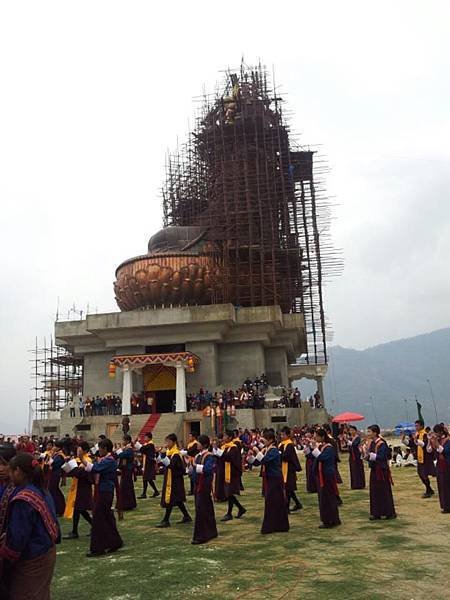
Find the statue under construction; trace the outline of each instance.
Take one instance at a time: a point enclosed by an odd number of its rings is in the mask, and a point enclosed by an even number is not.
[[[239,388],[243,381],[264,375],[274,393],[303,377],[315,379],[320,393],[327,362],[326,329],[322,293],[323,272],[330,273],[337,264],[325,239],[329,218],[329,207],[314,177],[318,162],[313,151],[294,143],[284,115],[282,99],[270,87],[265,69],[242,66],[238,70],[227,72],[221,91],[209,96],[205,94],[195,125],[185,144],[167,158],[163,197],[164,228],[150,237],[147,253],[124,261],[117,269],[114,290],[120,312],[90,315],[79,321],[58,321],[55,326],[56,345],[64,351],[64,365],[73,357],[82,373],[79,380],[80,394],[87,397],[116,394],[122,397],[122,414],[130,414],[136,394],[147,401],[154,420],[140,424],[159,433],[155,424],[174,408],[180,422],[170,422],[170,428],[184,435],[185,425],[208,434],[211,428],[200,411],[197,424],[192,413],[186,416],[186,395],[203,388],[215,392]],[[300,424],[309,420],[304,407],[285,409],[286,415],[272,415],[271,404],[265,405],[269,412],[257,410],[246,426],[267,426],[274,423]],[[47,376],[53,396],[65,399],[68,393],[62,382],[56,394],[53,373]],[[53,401],[39,410],[43,417],[61,406],[61,401]],[[132,420],[134,436],[141,434],[137,414]]]

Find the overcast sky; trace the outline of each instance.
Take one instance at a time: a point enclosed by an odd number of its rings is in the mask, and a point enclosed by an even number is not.
[[[345,274],[326,288],[327,312],[334,330],[334,344],[360,348],[450,325],[449,295],[450,217],[450,128],[448,116],[450,101],[450,3],[446,1],[302,1],[190,2],[40,1],[0,3],[0,274],[0,428],[13,432],[25,427],[31,383],[28,350],[37,338],[51,335],[58,297],[63,313],[73,304],[81,310],[116,311],[112,285],[115,267],[126,258],[146,252],[147,238],[161,226],[160,190],[166,149],[182,141],[194,114],[192,98],[213,87],[225,68],[238,65],[243,54],[248,64],[260,60],[276,73],[277,85],[293,113],[293,125],[303,144],[319,144],[331,170],[326,187],[337,203],[333,231],[335,245],[343,249]]]

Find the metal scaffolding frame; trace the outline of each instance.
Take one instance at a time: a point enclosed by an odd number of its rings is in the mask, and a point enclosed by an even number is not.
[[[304,313],[308,351],[302,360],[308,363],[327,364],[327,328],[324,315],[323,290],[324,276],[337,274],[341,268],[341,257],[333,248],[328,234],[331,217],[331,205],[326,196],[323,181],[327,168],[325,161],[310,147],[302,147],[293,140],[285,114],[283,101],[270,84],[266,70],[261,65],[251,68],[242,63],[239,69],[226,72],[222,90],[202,95],[194,129],[189,134],[186,143],[167,156],[165,183],[163,189],[164,226],[204,226],[208,231],[210,249],[222,274],[222,284],[214,302],[231,302],[237,306],[258,306],[278,304],[284,312]]]

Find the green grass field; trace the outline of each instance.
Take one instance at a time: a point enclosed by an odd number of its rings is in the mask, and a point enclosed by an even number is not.
[[[219,524],[219,538],[208,545],[194,546],[190,545],[192,529],[190,525],[177,525],[179,513],[174,511],[171,529],[162,530],[153,528],[163,515],[158,499],[139,500],[138,510],[126,514],[119,526],[125,545],[121,551],[106,557],[88,559],[84,556],[88,549],[87,526],[82,520],[79,541],[65,541],[58,547],[56,571],[53,584],[53,600],[110,600],[182,599],[194,597],[201,599],[301,599],[309,597],[324,600],[376,600],[388,598],[398,600],[442,600],[450,598],[450,554],[449,549],[450,515],[440,514],[438,499],[420,499],[423,489],[414,469],[396,469],[393,473],[395,483],[394,492],[398,515],[398,520],[368,522],[368,491],[349,491],[347,466],[345,457],[341,466],[344,483],[341,488],[344,505],[341,509],[342,526],[332,530],[320,530],[316,494],[305,494],[304,474],[299,475],[299,493],[305,509],[290,516],[290,533],[262,536],[260,532],[263,504],[257,472],[244,475],[245,490],[241,500],[249,511],[243,519]],[[216,517],[221,517],[225,511],[224,505],[216,504]],[[70,522],[61,519],[62,532],[70,532]],[[193,516],[193,504],[190,498],[187,506]]]

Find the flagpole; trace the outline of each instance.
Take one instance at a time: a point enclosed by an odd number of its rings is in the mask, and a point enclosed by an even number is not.
[[[436,404],[432,387],[430,379],[426,379],[426,380],[428,383],[430,390],[431,397],[433,404],[435,412],[436,421],[436,425],[439,422],[437,408]]]

